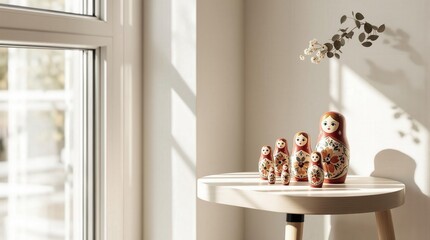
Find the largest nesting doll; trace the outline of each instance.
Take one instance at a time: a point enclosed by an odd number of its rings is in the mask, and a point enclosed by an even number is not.
[[[308,181],[308,174],[307,174],[310,161],[310,155],[311,151],[310,144],[310,140],[308,134],[304,132],[297,132],[294,137],[294,142],[292,152],[290,157],[291,161],[291,170],[293,178],[297,181]]]
[[[345,128],[345,119],[342,114],[335,112],[327,112],[320,118],[320,129],[319,136],[317,141],[316,150],[321,153],[325,177],[324,182],[331,183],[344,183],[347,175],[350,155],[349,152],[349,145],[346,137]]]

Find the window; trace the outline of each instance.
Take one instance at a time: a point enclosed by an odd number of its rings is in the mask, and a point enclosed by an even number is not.
[[[140,135],[140,102],[141,36],[141,2],[129,0],[120,1],[112,0],[87,1],[79,0],[0,0],[0,240],[41,239],[69,240],[94,239],[141,239],[140,224],[141,219]]]
[[[31,8],[43,10],[63,12],[70,13],[86,15],[94,15],[94,5],[93,1],[80,0],[0,0],[0,4],[5,6],[14,7],[18,7]]]
[[[91,88],[93,80],[92,71],[93,51],[86,50],[32,49],[27,48],[1,47],[0,52],[0,208],[0,239],[53,239],[51,240],[72,239],[76,236],[82,236],[85,230],[83,225],[77,224],[86,221],[88,214],[86,210],[92,207],[92,203],[84,200],[84,196],[92,193],[83,191],[93,182],[86,169],[92,168],[94,158],[88,158],[86,151],[91,145],[83,146],[93,127],[88,121],[91,117],[87,112],[89,104],[93,102],[86,90]]]

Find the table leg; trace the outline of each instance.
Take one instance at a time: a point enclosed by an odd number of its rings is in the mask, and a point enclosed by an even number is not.
[[[379,240],[395,240],[395,236],[392,219],[390,210],[387,210],[379,212],[375,212],[378,231]]]
[[[285,240],[302,240],[303,234],[304,215],[302,214],[287,214],[286,224],[285,229]]]

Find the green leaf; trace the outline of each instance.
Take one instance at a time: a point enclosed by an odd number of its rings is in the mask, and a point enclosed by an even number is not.
[[[330,43],[326,43],[324,44],[327,48],[327,51],[331,51],[333,49],[333,45]]]
[[[362,44],[364,47],[368,47],[372,46],[372,42],[366,41],[367,42],[363,42]]]
[[[333,52],[327,52],[327,56],[328,58],[332,58],[334,56]]]
[[[338,39],[339,39],[340,35],[339,34],[335,34],[334,36],[333,34],[332,40],[335,41]]]
[[[345,15],[343,15],[340,20],[341,25],[342,24],[347,20],[347,16]]]
[[[361,13],[357,12],[355,15],[356,19],[359,20],[363,20],[364,18],[364,17]]]
[[[352,31],[348,33],[347,33],[346,37],[351,39],[354,34],[354,32]]]
[[[340,59],[340,55],[337,53],[335,53],[335,57],[338,59]]]
[[[360,42],[363,42],[365,39],[366,35],[364,32],[360,34],[359,37],[358,36]]]
[[[366,38],[373,41],[374,41],[378,39],[380,37],[377,35],[371,35]]]
[[[335,40],[337,41],[334,41],[334,46],[336,50],[339,50],[341,47],[341,42],[339,40]]]
[[[378,30],[378,27],[374,25],[372,27],[373,30]]]
[[[357,20],[355,20],[355,21],[356,26],[359,30],[361,26],[361,23]]]
[[[370,34],[372,31],[372,25],[366,22],[364,25],[364,28],[365,32]]]
[[[340,41],[342,46],[346,45],[345,44],[345,40],[342,38]]]
[[[379,27],[377,31],[380,33],[382,33],[385,29],[385,24],[383,24],[380,26]]]

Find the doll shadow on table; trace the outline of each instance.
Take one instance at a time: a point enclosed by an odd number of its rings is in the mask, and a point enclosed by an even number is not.
[[[396,237],[398,239],[426,239],[430,233],[430,229],[422,223],[428,223],[430,220],[430,198],[423,194],[420,188],[416,183],[414,178],[417,164],[411,157],[397,150],[391,149],[386,149],[381,151],[375,156],[374,163],[374,170],[370,176],[387,178],[399,181],[405,184],[406,188],[405,203],[401,206],[391,210]],[[359,239],[377,239],[376,219],[373,213],[367,213],[363,214],[343,215],[331,215],[331,229],[329,239],[331,240],[348,239],[352,240]]]

